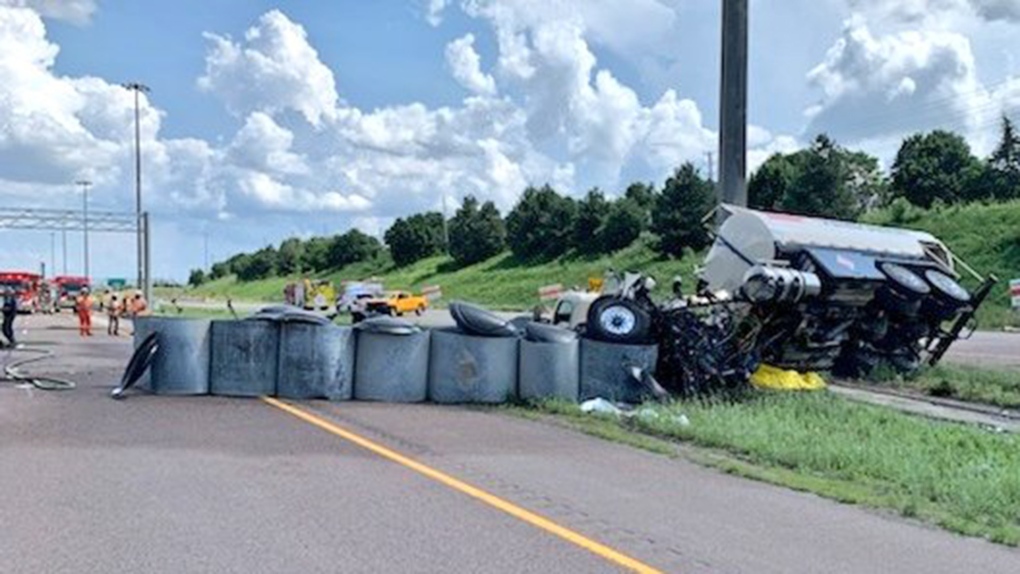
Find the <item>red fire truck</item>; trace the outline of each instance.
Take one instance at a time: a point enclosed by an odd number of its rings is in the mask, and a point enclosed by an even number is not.
[[[13,288],[18,299],[18,304],[19,312],[26,313],[32,313],[40,311],[40,303],[39,296],[42,285],[42,278],[40,274],[25,272],[0,272],[0,288],[5,288],[9,287]]]
[[[73,309],[75,305],[75,300],[82,289],[90,287],[90,282],[88,277],[78,276],[56,276],[50,282],[56,292],[55,295],[55,310],[65,309]]]

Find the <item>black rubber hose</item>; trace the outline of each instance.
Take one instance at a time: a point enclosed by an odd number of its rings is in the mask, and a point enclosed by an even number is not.
[[[15,360],[6,364],[3,373],[3,380],[13,382],[30,384],[39,390],[70,390],[76,388],[76,383],[72,381],[58,378],[38,376],[25,374],[20,371],[19,367],[44,360],[52,357],[56,354],[50,349],[39,349],[26,346],[8,350],[8,354],[19,352],[31,353],[36,355]]]

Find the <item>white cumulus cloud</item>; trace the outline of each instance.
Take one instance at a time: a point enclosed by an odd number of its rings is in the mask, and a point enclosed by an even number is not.
[[[848,21],[841,36],[827,53],[823,61],[808,74],[808,81],[822,91],[821,101],[809,111],[809,133],[827,131],[853,138],[865,138],[882,134],[907,132],[938,127],[962,130],[972,129],[982,122],[981,106],[986,100],[986,92],[978,79],[975,61],[969,40],[960,33],[938,30],[903,31],[880,36],[873,35],[866,21],[858,16]]]
[[[450,2],[450,0],[429,0],[426,17],[426,20],[433,26],[439,26],[442,22],[442,13]]]
[[[494,95],[496,91],[495,81],[492,76],[482,72],[480,64],[480,58],[474,47],[475,37],[469,33],[447,44],[445,54],[447,63],[455,79],[464,87],[474,93],[484,95]]]
[[[261,17],[257,25],[247,29],[243,42],[234,42],[231,38],[210,33],[205,35],[212,43],[212,48],[207,55],[205,73],[199,80],[200,87],[221,97],[229,109],[236,114],[244,115],[252,111],[277,112],[287,110],[298,111],[311,125],[318,126],[324,121],[334,117],[338,97],[332,71],[319,60],[317,52],[308,42],[304,28],[293,22],[278,10],[272,10]]]
[[[67,21],[78,25],[88,23],[96,9],[96,0],[0,0],[0,6],[30,8],[43,17]]]

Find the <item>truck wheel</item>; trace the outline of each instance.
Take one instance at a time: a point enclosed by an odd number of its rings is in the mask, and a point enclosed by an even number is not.
[[[930,287],[918,274],[899,264],[888,262],[879,263],[879,268],[889,281],[886,285],[880,288],[876,295],[880,305],[888,311],[908,317],[915,316],[921,307],[921,300],[930,293]]]
[[[425,307],[423,306],[419,306],[415,311],[415,315],[419,316],[423,315],[425,311]]]
[[[928,270],[925,274],[925,278],[932,287],[932,297],[925,300],[922,311],[929,319],[941,321],[951,318],[964,306],[971,302],[971,294],[954,279],[948,275],[936,270]]]
[[[604,296],[595,300],[591,305],[588,312],[586,326],[586,336],[592,339],[608,342],[628,344],[640,344],[648,341],[651,333],[651,319],[647,311],[631,300],[623,299],[613,296]]]

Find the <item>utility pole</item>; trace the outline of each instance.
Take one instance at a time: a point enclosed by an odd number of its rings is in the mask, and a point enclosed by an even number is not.
[[[715,181],[713,158],[714,160],[713,152],[709,151],[706,153],[708,181]]]
[[[83,248],[84,270],[84,276],[90,279],[89,258],[88,216],[88,190],[92,183],[90,180],[79,180],[75,183],[81,187],[83,192]]]
[[[720,97],[720,127],[719,156],[720,160],[719,201],[746,207],[747,202],[746,177],[747,70],[748,66],[748,0],[722,0],[722,45]]]
[[[203,240],[204,264],[203,269],[208,271],[209,265],[208,237],[208,231],[206,230],[203,234]]]
[[[133,82],[121,84],[124,88],[134,93],[135,149],[135,169],[137,244],[137,284],[139,289],[144,289],[149,278],[143,275],[146,266],[145,255],[145,247],[143,239],[143,227],[141,177],[140,138],[139,94],[149,92],[150,88],[144,84]]]
[[[152,286],[150,261],[150,243],[151,233],[149,213],[145,211],[142,215],[142,219],[144,230],[143,249],[145,265],[144,266],[144,273],[145,281],[142,287],[145,298],[149,305],[153,305]]]
[[[67,249],[66,226],[66,221],[62,222],[62,227],[61,231],[62,235],[62,271],[64,276],[68,275],[67,264]]]
[[[55,274],[57,269],[55,261],[55,251],[56,253],[55,244],[55,232],[51,231],[50,233],[51,237],[51,254],[50,265],[51,273]]]
[[[445,253],[450,254],[450,244],[447,217],[447,199],[444,191],[442,198],[443,224],[444,243],[445,247]]]

